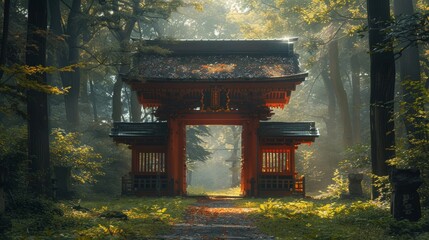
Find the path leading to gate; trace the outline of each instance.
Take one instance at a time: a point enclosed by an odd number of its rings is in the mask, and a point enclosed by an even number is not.
[[[250,213],[256,209],[248,208],[236,207],[234,201],[237,199],[231,198],[225,198],[203,197],[197,199],[197,202],[189,207],[186,213],[185,222],[174,225],[172,234],[159,237],[162,239],[181,239],[185,240],[210,239],[274,239],[273,237],[263,234],[257,230],[254,224],[254,219],[251,218]]]

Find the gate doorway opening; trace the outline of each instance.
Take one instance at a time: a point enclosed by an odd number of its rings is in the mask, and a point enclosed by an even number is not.
[[[241,185],[242,153],[241,155],[242,145],[242,126],[238,125],[187,125],[186,130],[186,179],[187,187],[186,191],[189,196],[203,195],[216,196],[230,196],[232,197],[241,195]]]

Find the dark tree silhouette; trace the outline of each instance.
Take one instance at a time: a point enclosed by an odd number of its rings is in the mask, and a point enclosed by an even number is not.
[[[413,139],[423,140],[424,138],[423,130],[418,128],[410,119],[417,116],[417,112],[424,110],[423,104],[417,103],[416,98],[424,94],[421,92],[415,92],[415,89],[410,89],[410,84],[405,83],[408,81],[418,82],[422,81],[420,73],[419,50],[417,44],[416,32],[412,32],[408,37],[412,43],[408,42],[400,42],[401,54],[398,60],[399,64],[399,70],[401,83],[403,83],[403,94],[404,102],[407,104],[406,113],[403,119],[407,133],[410,146],[413,147]],[[394,0],[394,6],[395,14],[399,19],[403,18],[410,17],[414,14],[413,2],[405,0]]]
[[[329,43],[328,48],[329,67],[330,71],[330,76],[335,95],[339,109],[342,129],[343,130],[342,141],[345,147],[350,147],[353,143],[353,136],[351,123],[349,106],[348,101],[347,95],[343,84],[341,79],[339,59],[338,40],[334,40]]]
[[[31,161],[30,166],[31,173],[35,177],[30,181],[31,189],[38,194],[49,194],[50,190],[50,178],[49,139],[48,115],[47,100],[47,94],[41,91],[27,90],[27,97],[28,131],[28,154]],[[26,54],[26,63],[30,66],[45,66],[46,58],[46,43],[47,21],[47,0],[29,1],[28,6],[28,22]],[[36,73],[28,76],[28,78],[39,83],[46,83],[46,73]]]
[[[370,84],[371,88],[370,99],[370,116],[371,138],[371,151],[372,173],[378,176],[384,176],[388,175],[388,167],[386,160],[393,158],[395,155],[394,145],[395,147],[395,140],[393,114],[394,86],[395,86],[395,66],[394,55],[391,50],[379,51],[374,51],[385,43],[386,36],[384,31],[381,31],[390,19],[390,0],[367,0],[369,36],[370,60]],[[378,188],[373,185],[372,194],[372,198],[379,197]]]
[[[5,0],[4,5],[3,25],[3,29],[1,42],[0,57],[0,65],[4,65],[6,62],[7,43],[8,39],[9,32],[10,6],[10,0]],[[0,79],[1,79],[3,75],[3,71],[1,69],[0,71]]]
[[[53,0],[49,2],[51,21],[51,29],[54,35],[61,36],[66,35],[66,39],[59,49],[55,49],[56,53],[57,63],[59,67],[62,67],[79,63],[80,58],[79,53],[79,38],[81,34],[81,28],[79,19],[81,18],[81,0],[73,0],[68,17],[65,32],[61,23],[62,17],[59,0]],[[64,87],[70,87],[69,91],[64,97],[66,116],[67,121],[72,127],[76,127],[79,123],[79,103],[78,105],[80,86],[80,68],[76,68],[71,72],[61,72],[61,79]]]

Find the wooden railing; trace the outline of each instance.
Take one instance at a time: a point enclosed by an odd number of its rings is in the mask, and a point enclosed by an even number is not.
[[[261,172],[265,175],[271,174],[274,175],[291,175],[290,149],[280,148],[263,148],[262,150],[261,167]]]
[[[303,177],[294,179],[292,176],[278,176],[266,175],[262,175],[259,177],[258,184],[259,190],[264,192],[268,191],[269,192],[282,192],[286,194],[289,193],[296,193],[305,194],[305,178]]]
[[[127,175],[122,177],[122,194],[125,195],[139,194],[140,193],[155,194],[167,191],[168,189],[168,180],[166,175]]]

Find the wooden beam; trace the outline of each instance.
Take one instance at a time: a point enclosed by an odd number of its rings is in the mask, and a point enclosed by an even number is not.
[[[235,80],[221,81],[220,80],[203,82],[202,80],[182,80],[184,81],[165,80],[147,81],[149,80],[135,81],[129,81],[128,83],[133,90],[140,91],[148,91],[154,89],[161,91],[186,90],[193,89],[206,89],[211,86],[218,86],[223,88],[243,90],[256,89],[271,89],[271,91],[281,90],[279,91],[288,90],[295,90],[297,84],[298,85],[304,81],[308,74],[307,73],[297,76],[292,76],[284,77],[276,79],[264,79],[260,80],[244,79],[240,81]]]

